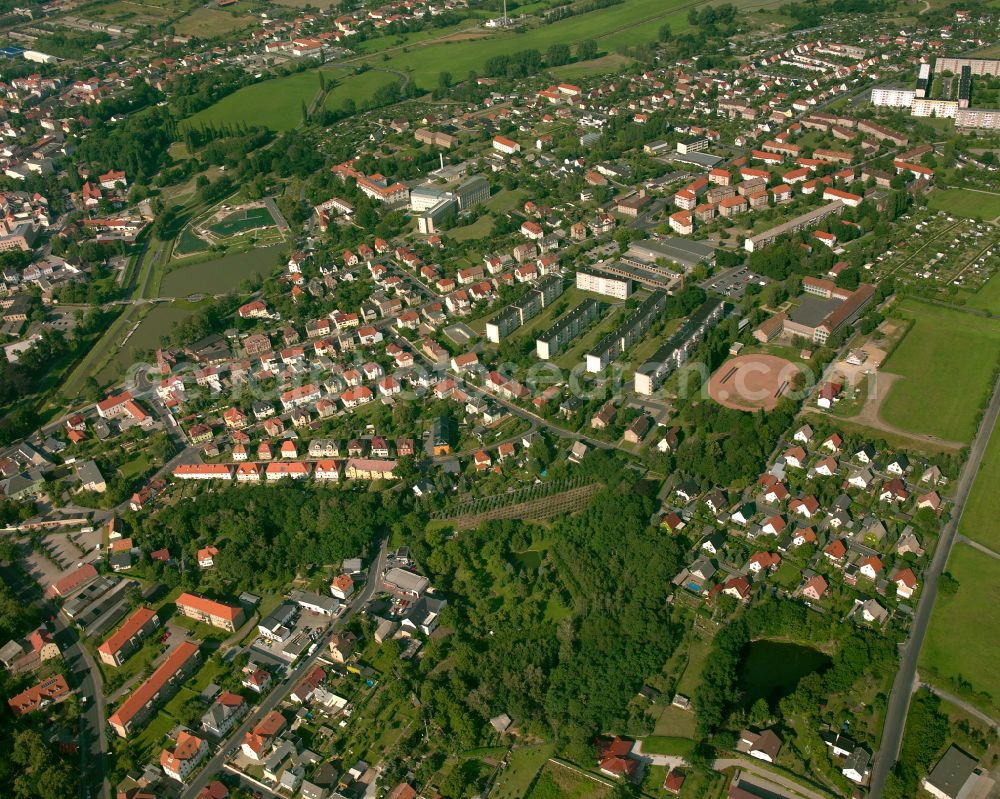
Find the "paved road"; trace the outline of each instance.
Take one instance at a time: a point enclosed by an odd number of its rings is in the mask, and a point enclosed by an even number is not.
[[[261,718],[280,704],[300,680],[314,665],[319,656],[324,653],[333,634],[364,607],[381,584],[381,576],[386,562],[388,539],[384,539],[381,545],[378,556],[369,569],[366,587],[331,626],[327,633],[318,640],[318,645],[314,654],[303,659],[300,663],[257,707],[219,746],[217,753],[188,785],[181,795],[181,799],[193,799],[218,774],[225,764],[227,751],[241,742],[245,735]]]
[[[66,626],[61,616],[57,613],[54,622],[56,640],[63,651],[64,660],[76,675],[75,679],[78,697],[81,703],[80,714],[80,735],[79,742],[81,761],[80,797],[96,797],[107,799],[110,795],[110,786],[106,779],[106,754],[107,748],[103,686],[101,675],[97,665],[87,650],[81,643],[75,630]]]
[[[879,750],[875,758],[870,786],[870,798],[879,799],[889,772],[899,753],[920,651],[929,622],[937,590],[938,579],[945,567],[956,538],[957,529],[975,477],[978,471],[991,433],[1000,415],[1000,381],[997,382],[991,400],[975,438],[970,447],[969,457],[960,475],[956,488],[953,515],[942,532],[932,563],[925,573],[922,591],[916,610],[908,639],[901,646],[900,665],[891,691]]]

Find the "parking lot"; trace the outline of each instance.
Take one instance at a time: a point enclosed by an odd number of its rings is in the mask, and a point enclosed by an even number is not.
[[[726,270],[701,283],[702,288],[719,294],[732,300],[738,300],[742,299],[749,284],[754,283],[762,287],[771,282],[769,278],[750,271],[744,266],[738,266]]]
[[[93,559],[95,550],[100,544],[100,533],[96,530],[84,532],[79,530],[71,533],[50,533],[42,538],[42,547],[44,553],[28,546],[23,547],[23,560],[27,573],[45,589],[82,563]]]

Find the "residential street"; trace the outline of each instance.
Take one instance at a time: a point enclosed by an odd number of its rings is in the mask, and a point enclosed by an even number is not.
[[[902,644],[900,652],[900,665],[890,694],[880,747],[876,755],[871,777],[870,792],[871,799],[879,799],[889,772],[899,753],[920,652],[930,619],[936,595],[938,579],[945,568],[955,540],[958,526],[975,477],[978,471],[991,433],[1000,415],[1000,380],[995,386],[993,396],[969,450],[969,456],[958,479],[951,518],[943,530],[931,564],[924,574],[924,581],[908,639]]]
[[[226,760],[226,752],[240,744],[246,733],[252,729],[264,715],[277,707],[295,686],[315,664],[319,657],[325,653],[330,640],[339,629],[366,605],[381,584],[381,578],[387,556],[388,538],[382,542],[377,558],[370,567],[365,588],[331,626],[327,633],[317,641],[318,645],[314,654],[304,658],[285,680],[278,684],[228,737],[219,744],[217,752],[205,765],[182,793],[180,799],[193,799],[211,780],[216,778]]]

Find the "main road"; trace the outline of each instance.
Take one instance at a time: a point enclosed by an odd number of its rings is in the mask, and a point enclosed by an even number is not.
[[[369,568],[366,586],[348,606],[344,612],[331,626],[325,635],[318,639],[314,654],[303,659],[300,663],[256,708],[239,727],[220,743],[216,754],[187,786],[181,794],[181,799],[194,799],[198,794],[222,769],[229,750],[240,743],[244,737],[261,718],[280,704],[300,680],[312,668],[319,657],[325,650],[334,633],[366,605],[380,585],[387,555],[388,538],[381,542],[378,556]]]
[[[899,668],[890,694],[880,746],[874,763],[870,785],[870,797],[880,799],[888,774],[899,754],[909,704],[915,683],[918,658],[930,619],[937,591],[938,580],[946,565],[955,540],[960,520],[990,437],[1000,414],[1000,381],[998,381],[989,405],[970,448],[969,455],[957,482],[952,516],[943,530],[932,563],[924,575],[924,583],[908,638],[901,646]]]

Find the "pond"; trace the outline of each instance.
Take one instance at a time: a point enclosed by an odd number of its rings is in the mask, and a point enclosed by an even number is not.
[[[824,671],[831,663],[831,659],[824,653],[808,646],[762,639],[751,643],[744,649],[739,675],[739,687],[743,695],[743,706],[748,707],[762,697],[774,708],[780,699],[792,693],[801,679],[811,673]]]
[[[543,553],[537,550],[525,550],[514,555],[514,562],[522,567],[532,571],[537,570],[541,564],[543,559]]]

